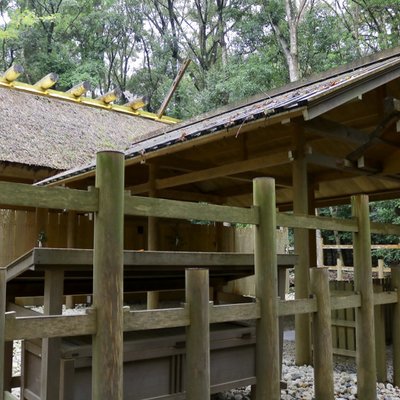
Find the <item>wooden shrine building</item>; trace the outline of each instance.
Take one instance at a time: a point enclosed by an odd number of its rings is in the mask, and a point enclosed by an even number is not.
[[[68,335],[93,335],[92,399],[122,399],[122,333],[128,331],[178,327],[186,327],[186,387],[176,392],[157,398],[203,400],[210,394],[209,323],[256,319],[255,373],[241,383],[256,384],[256,400],[278,400],[279,392],[278,316],[296,314],[296,361],[300,364],[314,364],[316,373],[316,399],[333,399],[332,382],[321,385],[321,378],[331,377],[329,346],[330,334],[325,334],[331,309],[353,307],[357,309],[359,399],[375,399],[376,368],[375,341],[373,320],[373,306],[394,303],[393,325],[400,330],[400,307],[397,291],[376,295],[372,293],[370,266],[370,232],[400,234],[398,226],[369,224],[368,201],[400,197],[400,52],[397,48],[286,86],[237,104],[176,124],[169,119],[152,121],[150,116],[102,105],[50,93],[34,94],[20,93],[6,83],[7,91],[0,87],[0,95],[14,100],[21,110],[26,110],[17,96],[26,96],[26,103],[40,104],[44,115],[51,115],[46,124],[32,116],[31,134],[38,125],[38,137],[29,137],[32,144],[22,151],[14,134],[26,128],[25,120],[15,115],[16,107],[0,108],[0,114],[10,115],[19,126],[9,138],[11,147],[2,154],[14,154],[12,148],[20,148],[20,155],[3,161],[3,180],[29,183],[36,181],[34,186],[3,183],[0,199],[3,208],[35,215],[35,236],[41,235],[45,246],[76,248],[61,251],[38,249],[3,268],[3,285],[12,295],[44,293],[46,314],[60,314],[60,300],[68,287],[67,265],[75,275],[88,280],[87,271],[93,269],[94,309],[71,325]],[[330,300],[326,288],[327,274],[316,268],[316,228],[354,232],[357,273],[356,292],[345,299]],[[233,306],[209,305],[209,283],[217,291],[230,279],[250,275],[254,270],[257,302]],[[59,352],[61,331],[67,327],[65,317],[61,316],[51,329],[42,318],[42,328],[34,328],[45,338],[41,374],[52,374],[52,351]],[[234,229],[229,224],[255,225],[254,260],[235,257]],[[278,264],[286,265],[295,264],[296,301],[277,301]],[[276,258],[276,226],[295,227],[295,258],[290,261]],[[140,287],[148,292],[148,311],[122,310],[122,284],[136,292],[138,275],[142,277]],[[182,288],[186,281],[186,308],[162,311],[158,309],[158,290]],[[315,208],[350,202],[352,197],[354,219],[339,221],[315,216]],[[17,314],[4,319],[3,336],[6,340],[37,337],[23,332],[21,326],[34,322]],[[400,335],[394,335],[395,345],[395,383],[400,384]],[[110,149],[122,137],[117,149],[131,142],[124,154],[101,151],[96,161],[87,161],[98,150]],[[34,399],[47,399],[52,390],[59,394],[59,386],[46,383]],[[50,152],[59,145],[61,155],[75,157],[69,160],[76,167],[60,173],[68,165]],[[177,266],[208,266],[210,271],[192,270],[176,279]],[[95,138],[88,141],[97,144],[81,154],[87,123]],[[15,217],[2,230],[13,226],[22,232],[29,222]],[[115,392],[102,379],[102,373],[108,374],[108,382],[115,382]],[[10,256],[9,244],[3,248],[9,258],[15,257],[22,247]],[[76,152],[66,150],[72,141],[78,144]],[[46,290],[46,278],[59,283]],[[93,213],[95,223],[83,226],[82,217],[90,221]],[[400,281],[397,272],[393,272],[394,289]],[[18,178],[19,171],[25,171],[29,178]],[[310,328],[311,315],[314,322],[314,336]],[[66,142],[61,142],[60,132],[65,132]],[[77,250],[94,248],[92,254]],[[47,140],[47,128],[53,132]],[[226,382],[215,388],[227,388]]]

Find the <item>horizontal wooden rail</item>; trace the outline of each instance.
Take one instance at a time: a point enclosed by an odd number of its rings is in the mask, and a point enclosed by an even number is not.
[[[295,214],[277,213],[276,220],[278,226],[281,226],[295,228],[316,229],[329,230],[334,230],[348,232],[358,232],[358,227],[356,219],[341,219],[308,215],[299,214]]]
[[[284,316],[309,313],[317,312],[317,303],[315,298],[311,298],[309,299],[299,299],[287,301],[280,300],[278,303],[278,316]]]
[[[129,311],[124,314],[124,331],[133,331],[179,327],[184,327],[190,325],[189,313],[186,308],[177,308],[173,309],[151,310]]]
[[[87,335],[94,334],[96,330],[95,321],[95,313],[92,309],[87,315],[49,316],[45,315],[16,317],[14,313],[7,313],[6,319],[5,341],[41,338]],[[136,331],[190,326],[189,311],[183,306],[182,308],[132,311],[127,310],[124,315],[124,331]],[[222,305],[210,305],[210,323],[218,323],[245,320],[254,320],[260,318],[260,306],[259,302]],[[278,316],[284,316],[317,312],[317,303],[315,298],[286,301],[278,300]],[[331,310],[361,307],[361,297],[358,293],[342,296],[331,296]],[[377,305],[398,303],[397,291],[374,293],[374,304]],[[349,321],[333,323],[342,326]]]
[[[96,320],[95,313],[91,313],[84,315],[76,315],[25,317],[15,317],[7,315],[6,320],[5,341],[30,339],[72,336],[91,335],[96,332]]]
[[[221,305],[213,306],[210,311],[210,322],[213,323],[229,322],[236,321],[251,320],[260,318],[260,307],[258,302],[254,303],[249,303],[235,304]]]
[[[385,223],[381,223],[371,222],[370,225],[370,229],[371,233],[386,235],[395,235],[399,236],[400,234],[400,225],[389,224]]]
[[[208,204],[153,198],[137,196],[132,196],[126,193],[125,198],[125,215],[150,216],[164,218],[171,218],[192,220],[250,224],[258,224],[260,219],[257,208],[247,208],[224,206]]]
[[[53,188],[45,187],[39,187],[26,184],[7,182],[0,182],[0,204],[3,206],[16,206],[71,210],[89,212],[94,212],[98,210],[98,193],[95,189],[87,191],[73,189],[69,189],[57,187]]]

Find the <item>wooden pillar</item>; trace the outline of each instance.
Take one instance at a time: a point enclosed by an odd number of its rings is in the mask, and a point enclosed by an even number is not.
[[[149,216],[148,219],[148,250],[158,250],[158,218]],[[150,186],[149,197],[156,197],[156,189],[155,184],[157,173],[157,166],[154,164],[149,164],[149,182]],[[155,291],[150,291],[152,292],[147,292],[147,309],[157,309],[159,306],[159,292]]]
[[[255,271],[256,298],[260,303],[260,317],[257,321],[256,328],[256,400],[280,400],[280,371],[278,310],[276,236],[276,217],[275,184],[274,179],[266,178],[258,178],[253,181],[253,204],[258,208],[260,216],[260,222],[255,228],[255,249],[254,253]]]
[[[392,321],[393,331],[392,335],[393,347],[393,384],[396,386],[400,386],[400,267],[391,267],[391,273],[392,289],[397,291],[397,303],[393,304],[393,310]]]
[[[5,344],[5,323],[6,301],[6,280],[7,276],[5,268],[0,268],[0,373],[0,400],[4,400],[4,392],[5,388],[4,381],[4,377],[3,373],[4,369]]]
[[[76,231],[76,212],[74,211],[68,211],[67,234],[67,248],[74,248],[76,244],[75,229]],[[70,295],[66,297],[66,307],[69,308],[75,308],[74,297]]]
[[[357,364],[358,398],[365,400],[376,400],[376,365],[375,342],[374,311],[374,299],[372,279],[371,242],[368,197],[367,195],[352,196],[353,216],[357,218],[358,222],[358,232],[354,234],[353,238],[354,256],[354,273],[355,291],[360,293],[362,302],[360,307],[356,309],[356,336],[357,348],[356,352]]]
[[[96,181],[96,187],[99,191],[99,208],[95,215],[94,227],[93,292],[93,303],[97,317],[97,329],[93,339],[92,384],[92,400],[104,399],[123,400],[123,235],[124,213],[124,156],[122,152],[105,151],[97,154]]]
[[[207,269],[186,269],[186,302],[189,309],[190,323],[186,330],[186,398],[192,400],[204,400],[210,398],[210,344],[209,321],[209,275]]]
[[[60,378],[61,338],[44,338],[42,342],[41,369],[41,400],[59,400]],[[63,283],[64,275],[63,271],[50,269],[45,271],[44,307],[44,314],[51,315],[58,315],[62,314],[63,295]]]
[[[304,132],[299,128],[295,133],[294,139],[295,151],[295,158],[293,162],[293,209],[294,213],[303,214],[308,214],[309,209],[308,194],[307,163],[304,152],[305,143]],[[294,250],[298,257],[298,262],[295,268],[295,295],[296,299],[309,298],[309,279],[310,257],[310,243],[308,230],[298,228],[294,230]],[[311,364],[311,347],[310,318],[308,314],[299,314],[295,316],[296,346],[296,362],[298,365]]]
[[[311,289],[317,300],[317,312],[313,314],[313,350],[315,393],[316,400],[334,400],[333,360],[332,351],[331,313],[331,307],[329,285],[329,272],[328,268],[311,268]]]
[[[375,339],[376,366],[377,374],[377,378],[378,382],[387,382],[387,368],[386,345],[385,318],[385,315],[383,305],[375,305],[374,310]],[[384,284],[380,283],[373,286],[374,293],[383,292],[383,285]]]

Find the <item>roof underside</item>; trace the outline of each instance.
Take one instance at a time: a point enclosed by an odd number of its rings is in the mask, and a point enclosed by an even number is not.
[[[134,194],[146,194],[149,190],[149,172],[146,163],[158,165],[158,173],[155,185],[159,196],[242,205],[251,205],[252,179],[259,176],[273,176],[277,181],[277,201],[284,208],[290,208],[293,196],[292,180],[293,162],[297,156],[294,146],[297,136],[304,135],[309,184],[313,186],[317,205],[322,205],[348,201],[351,194],[368,193],[374,198],[400,197],[400,139],[399,135],[400,95],[400,48],[387,53],[378,55],[375,59],[361,60],[357,65],[347,66],[306,82],[300,82],[251,100],[244,104],[215,112],[181,124],[166,128],[150,139],[138,142],[126,152],[127,164],[126,182]],[[66,181],[79,178],[74,185],[87,184],[91,179],[93,164],[83,169],[68,172],[57,178]]]
[[[165,124],[140,117],[122,114],[103,109],[90,107],[51,98],[0,87],[0,161],[4,162],[46,167],[61,170],[68,169],[78,165],[83,165],[91,161],[97,151],[111,149],[124,151],[132,143],[150,136],[152,132],[161,128]]]

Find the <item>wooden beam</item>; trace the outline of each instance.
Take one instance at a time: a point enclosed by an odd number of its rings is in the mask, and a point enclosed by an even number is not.
[[[243,223],[254,224],[258,223],[258,210],[252,209],[197,203],[193,203],[162,199],[125,195],[125,215],[148,216],[167,218],[173,218],[193,220],[214,221],[220,222]]]
[[[275,183],[272,178],[259,178],[254,180],[254,190],[253,194],[254,204],[260,211],[260,223],[255,228],[255,246],[254,250],[256,297],[260,304],[260,317],[256,324],[256,377],[257,381],[256,388],[256,399],[280,400],[280,370],[278,308],[278,290],[276,244],[276,216]]]
[[[252,159],[245,160],[197,171],[192,172],[169,178],[157,179],[155,183],[155,188],[159,190],[182,185],[209,180],[250,171],[287,164],[291,162],[286,151],[268,155]],[[150,188],[148,183],[140,185],[132,187],[132,194],[147,192]]]
[[[292,165],[293,187],[293,211],[297,214],[308,214],[308,188],[307,161],[305,153],[305,135],[301,126],[296,126],[293,141],[296,157]],[[299,254],[299,260],[295,267],[295,295],[296,299],[308,298],[310,293],[309,288],[310,276],[309,278],[310,258],[310,250],[308,233],[306,229],[296,228],[294,232],[295,253]],[[312,360],[311,351],[311,341],[310,316],[306,314],[296,315],[295,321],[296,337],[296,362],[298,365],[311,364]]]
[[[161,118],[165,111],[173,95],[177,89],[179,84],[185,73],[185,72],[191,61],[191,59],[186,59],[181,66],[176,77],[175,78],[170,89],[169,90],[158,111],[157,114],[158,117]]]
[[[375,341],[374,314],[374,297],[372,281],[371,246],[371,235],[369,223],[369,211],[368,196],[364,195],[359,195],[352,198],[353,215],[358,219],[359,232],[353,234],[354,256],[354,263],[355,271],[354,276],[355,286],[355,290],[359,292],[362,300],[361,307],[356,309],[356,316],[357,368],[358,398],[368,400],[376,400],[376,364]]]
[[[75,97],[78,98],[84,95],[89,91],[91,90],[91,85],[89,81],[84,81],[74,86],[66,92],[71,94]]]
[[[42,338],[41,368],[41,400],[59,400],[60,378],[61,339],[62,338]],[[45,273],[44,305],[44,314],[49,315],[62,315],[64,271],[48,270]]]
[[[329,270],[326,268],[311,268],[311,286],[313,294],[316,296],[318,312],[313,314],[313,350],[315,393],[315,397],[318,399],[334,400],[333,358],[332,351],[331,310],[329,286]]]
[[[124,153],[108,151],[97,153],[96,186],[99,191],[99,211],[95,214],[94,229],[93,274],[93,304],[96,310],[97,320],[97,328],[92,343],[93,352],[92,371],[92,400],[103,399],[123,400],[123,273],[124,211]]]
[[[186,328],[186,395],[188,399],[195,400],[204,400],[210,398],[210,332],[209,301],[209,278],[208,269],[186,269],[186,301],[189,313],[190,323]]]
[[[35,87],[41,90],[45,90],[49,89],[56,84],[59,79],[59,76],[55,73],[50,73],[44,77],[34,84]]]
[[[122,91],[118,88],[116,88],[98,97],[96,100],[98,100],[102,102],[107,105],[118,99],[122,95]]]
[[[6,81],[11,82],[15,81],[24,71],[24,69],[22,65],[18,64],[14,64],[3,73],[2,76]]]
[[[93,190],[87,191],[55,187],[57,188],[39,187],[23,184],[8,182],[0,182],[0,204],[30,207],[62,209],[71,209],[71,210],[92,212],[97,210],[98,206],[98,192]]]
[[[95,312],[87,315],[67,315],[63,316],[17,317],[8,316],[6,319],[5,341],[17,340],[25,340],[41,338],[62,337],[66,335],[70,336],[93,335],[96,331],[96,317]]]
[[[365,144],[368,140],[368,134],[358,130],[336,122],[322,117],[318,117],[314,119],[304,123],[304,128],[306,132],[316,134],[321,136],[357,144]]]

